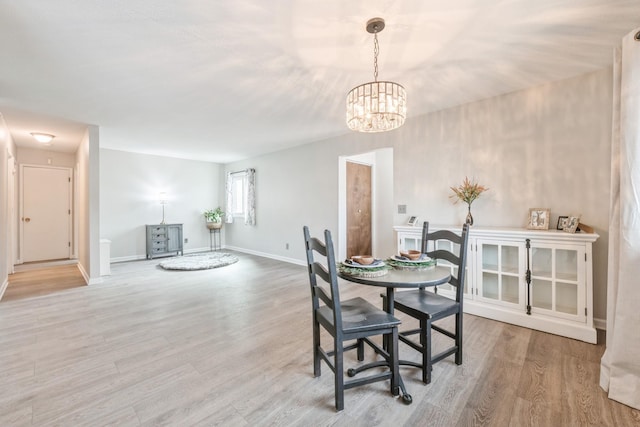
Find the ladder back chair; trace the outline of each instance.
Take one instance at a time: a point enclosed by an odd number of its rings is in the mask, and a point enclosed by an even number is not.
[[[313,349],[314,377],[321,376],[321,360],[325,361],[334,374],[335,406],[338,411],[344,409],[344,390],[378,381],[390,379],[390,391],[396,397],[399,393],[398,348],[398,326],[401,321],[359,297],[340,302],[336,262],[331,234],[328,230],[324,230],[324,242],[310,236],[309,227],[303,227],[312,301]],[[364,342],[374,347],[368,336],[385,335],[391,344],[384,357],[389,361],[389,370],[345,382],[344,375],[344,352],[356,348],[358,361],[364,360]],[[324,328],[333,338],[333,350],[325,352],[320,341],[320,327]],[[320,255],[326,260],[325,264],[315,259],[314,254]],[[355,341],[351,344],[345,345],[345,341]]]
[[[452,298],[438,293],[438,287],[432,290],[420,289],[404,292],[397,292],[395,299],[395,310],[405,313],[419,321],[419,328],[399,332],[399,340],[421,353],[422,357],[422,364],[417,364],[412,362],[408,364],[422,368],[422,381],[428,385],[431,381],[431,373],[433,364],[455,353],[455,364],[460,365],[463,359],[463,298],[466,270],[466,264],[469,224],[464,224],[460,235],[447,230],[440,230],[429,234],[429,223],[424,221],[422,233],[422,252],[431,258],[436,260],[436,264],[449,266],[453,269],[449,284],[453,289]],[[436,355],[432,355],[432,330],[453,339],[454,344]],[[455,329],[451,331],[433,323],[449,316],[455,316]],[[409,336],[419,334],[419,342]],[[432,250],[428,250],[430,241]]]

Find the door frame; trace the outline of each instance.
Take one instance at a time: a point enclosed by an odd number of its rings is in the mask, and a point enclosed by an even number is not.
[[[372,166],[372,251],[374,256],[383,257],[389,256],[396,252],[397,244],[393,228],[396,218],[394,214],[394,174],[393,147],[381,147],[368,152],[351,155],[338,156],[338,236],[333,238],[337,244],[337,253],[338,259],[344,259],[346,255],[346,240],[347,236],[346,205],[347,192],[346,183],[346,161],[366,164]]]
[[[346,158],[344,163],[345,167],[345,182],[344,186],[345,200],[344,210],[343,210],[345,217],[345,233],[344,237],[345,247],[345,253],[339,258],[344,258],[347,254],[349,233],[347,228],[349,224],[347,211],[349,198],[349,192],[347,186],[347,163],[357,164],[369,167],[370,175],[370,216],[370,234],[371,252],[373,252],[374,244],[374,239],[375,209],[375,191],[376,185],[375,178],[376,174],[375,163],[375,156],[372,156],[368,153],[362,156],[358,156],[358,160],[354,159],[354,157]]]
[[[17,245],[17,229],[16,200],[16,160],[7,148],[7,225],[6,234],[7,238],[6,247],[6,262],[8,274],[13,274],[15,270],[14,266],[17,261],[17,254],[18,250]]]
[[[73,216],[74,218],[73,203],[74,198],[73,189],[73,168],[67,167],[61,167],[45,165],[31,164],[19,164],[19,171],[20,175],[19,184],[19,238],[18,259],[16,260],[16,264],[22,264],[24,257],[24,220],[24,168],[31,168],[63,170],[68,171],[70,179],[68,184],[69,202],[68,208],[70,213],[68,216],[68,230],[69,234],[68,236],[69,242],[72,242],[73,228]],[[72,249],[69,245],[68,259],[71,259],[72,253]]]

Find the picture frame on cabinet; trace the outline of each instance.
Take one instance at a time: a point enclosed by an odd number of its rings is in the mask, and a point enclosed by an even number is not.
[[[556,229],[562,231],[567,225],[569,221],[569,216],[559,216]]]
[[[529,208],[529,215],[527,225],[527,229],[534,229],[545,230],[549,229],[550,217],[550,209],[546,208]]]
[[[410,216],[408,220],[407,225],[412,226],[416,226],[418,221],[418,217],[416,216]]]
[[[570,233],[575,233],[577,229],[580,222],[580,216],[570,216],[566,225],[563,229],[563,231]]]

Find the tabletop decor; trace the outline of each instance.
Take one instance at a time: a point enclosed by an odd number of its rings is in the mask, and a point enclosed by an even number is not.
[[[436,261],[430,258],[423,254],[421,258],[415,260],[411,260],[405,257],[400,256],[396,256],[388,258],[385,262],[391,267],[395,269],[406,270],[422,270],[431,269],[436,266]]]
[[[343,274],[360,277],[377,277],[385,275],[390,268],[384,261],[377,259],[372,263],[365,266],[351,260],[346,260],[341,263],[338,263],[338,271]]]
[[[454,203],[461,201],[468,205],[468,213],[465,222],[473,226],[473,218],[470,211],[471,204],[484,192],[490,189],[474,181],[470,181],[466,176],[462,184],[456,187],[449,187],[455,193],[449,197],[455,199]]]
[[[550,209],[546,208],[529,208],[529,214],[527,224],[527,229],[534,229],[545,230],[549,229],[550,217]]]
[[[580,221],[580,216],[570,216],[566,224],[563,229],[563,231],[570,233],[575,233],[579,225]]]

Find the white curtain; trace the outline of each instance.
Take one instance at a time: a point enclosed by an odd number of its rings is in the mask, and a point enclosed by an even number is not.
[[[226,196],[225,219],[225,223],[233,223],[233,202],[232,179],[232,173],[227,171],[226,178],[225,190]]]
[[[246,195],[245,206],[246,207],[245,214],[245,225],[256,225],[256,211],[255,178],[255,169],[247,169],[246,172],[245,189],[244,194]]]
[[[622,45],[614,54],[614,90],[611,186],[611,203],[610,214],[607,307],[607,329],[606,350],[601,361],[600,385],[607,392],[610,398],[632,407],[640,409],[640,315],[640,40],[640,27],[623,38]]]

